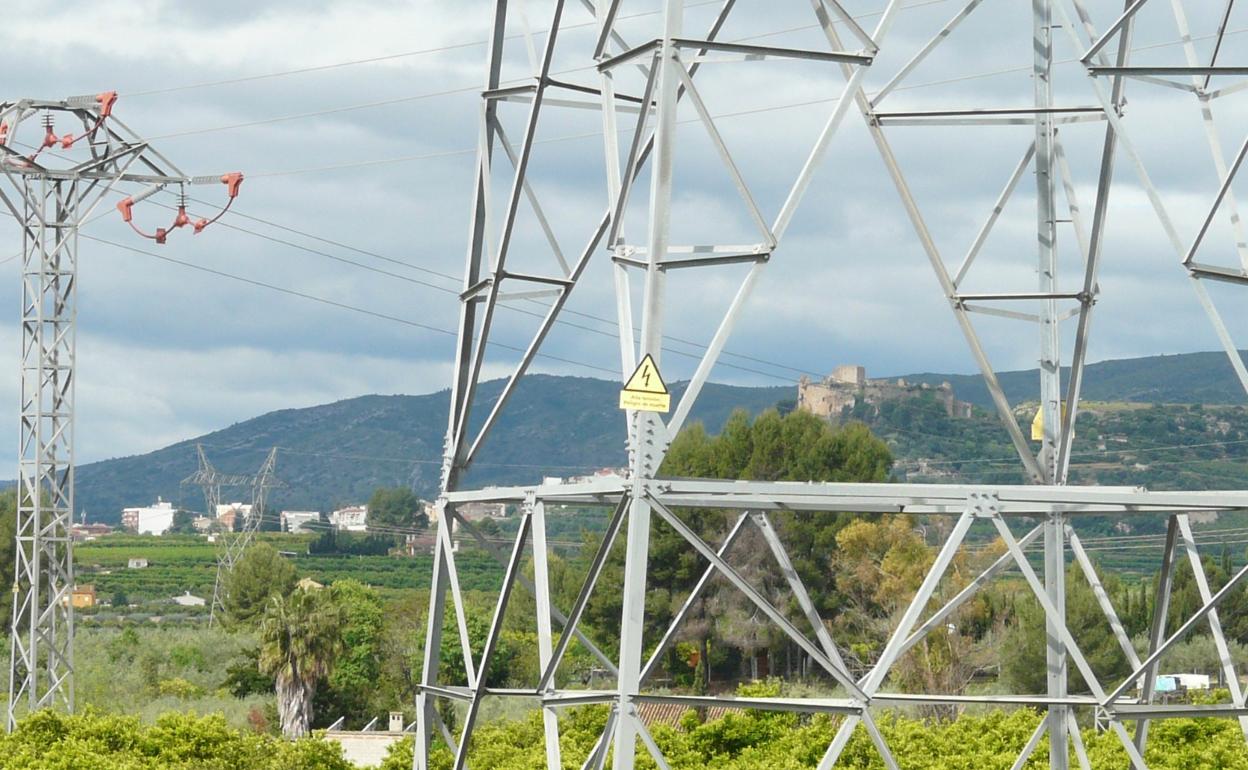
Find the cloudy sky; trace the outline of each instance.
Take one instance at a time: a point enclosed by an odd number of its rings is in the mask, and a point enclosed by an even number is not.
[[[52,98],[117,89],[116,114],[190,175],[242,170],[249,176],[234,213],[200,236],[178,231],[164,247],[136,237],[110,211],[86,230],[80,257],[78,439],[80,461],[143,452],[277,408],[306,406],[367,393],[425,393],[448,386],[465,246],[490,3],[479,0],[224,0],[207,4],[167,0],[10,0],[0,32],[0,98]],[[876,376],[921,371],[971,372],[975,366],[860,116],[851,111],[745,313],[715,380],[773,385],[854,361]],[[1129,164],[1120,156],[1110,208],[1091,359],[1215,349],[1217,342]],[[824,63],[708,63],[698,75],[703,99],[765,215],[773,217],[844,85],[840,70]],[[955,268],[1032,137],[1029,127],[896,127],[886,132],[947,264]],[[1024,106],[1032,100],[1030,0],[992,0],[979,9],[879,107],[883,110]],[[1128,91],[1127,126],[1185,241],[1192,237],[1218,183],[1193,96],[1178,90],[1135,83]],[[539,125],[531,179],[565,253],[579,253],[606,205],[601,121],[595,111],[549,108]],[[731,182],[690,105],[681,112],[672,235],[679,243],[748,243],[757,240]],[[597,254],[569,306],[574,312],[549,340],[538,371],[604,377],[619,371],[610,271]],[[667,379],[689,376],[698,346],[709,339],[743,271],[725,267],[722,272],[684,271],[669,284]],[[969,291],[1030,291],[1036,287],[1034,177],[1027,173],[964,286]],[[809,3],[742,0],[720,38],[789,46],[820,46]],[[957,0],[907,0],[865,82],[874,92],[962,6]],[[522,79],[547,38],[552,2],[514,2],[504,77]],[[562,78],[593,85],[591,17],[579,3],[570,3],[553,66]],[[1104,127],[1090,122],[1060,129],[1078,201],[1090,212]],[[978,327],[999,370],[1035,366],[1037,330],[1023,321],[985,320]],[[1169,3],[1147,8],[1136,41],[1140,63],[1185,64]],[[1097,102],[1064,30],[1056,30],[1057,100],[1061,106],[1091,106]],[[524,206],[512,256],[518,269],[550,271],[556,263]],[[1248,92],[1214,102],[1227,154],[1237,150],[1248,122]],[[19,259],[0,264],[11,322],[0,327],[0,347],[18,355]],[[624,0],[622,31],[633,44],[657,36],[656,1]],[[538,305],[519,301],[499,312],[498,342],[522,345]],[[1062,289],[1075,291],[1082,276],[1073,228],[1061,224]],[[1231,227],[1219,219],[1204,261],[1237,266]],[[136,220],[149,231],[168,222],[172,196],[160,195],[136,208]],[[1192,2],[1191,30],[1203,55],[1216,22],[1210,3]],[[17,378],[0,380],[0,424],[16,425]],[[225,197],[222,188],[195,187],[192,214],[211,216]],[[701,36],[716,5],[690,0],[685,35]],[[510,139],[518,142],[528,106],[506,103],[500,110]],[[644,241],[645,176],[625,234]],[[1214,289],[1233,327],[1248,329],[1233,291]],[[1226,57],[1243,48],[1248,9],[1231,20]],[[21,250],[16,228],[0,220],[0,260]],[[1097,26],[1107,25],[1119,0],[1088,0]],[[871,28],[882,0],[845,2]],[[488,373],[502,374],[515,355],[503,347],[492,352]],[[638,76],[625,72],[620,91],[640,91]],[[501,201],[508,182],[501,172],[494,188]]]

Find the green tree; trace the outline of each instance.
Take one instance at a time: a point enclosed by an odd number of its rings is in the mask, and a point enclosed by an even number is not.
[[[233,663],[226,668],[226,677],[220,686],[237,698],[245,698],[250,695],[266,694],[274,690],[274,682],[272,678],[265,675],[259,669],[259,651],[258,646],[244,650],[242,659]]]
[[[260,645],[259,664],[261,672],[274,678],[282,733],[293,740],[307,735],[313,718],[313,701],[318,685],[332,673],[336,661],[343,648],[343,610],[324,589],[299,589],[287,596],[275,595],[268,600],[260,628]]]
[[[173,534],[197,534],[193,522],[195,515],[192,511],[178,509],[174,514],[168,533]]]
[[[385,616],[381,599],[375,590],[354,579],[338,580],[328,589],[331,600],[341,608],[343,613],[342,635],[344,648],[324,686],[317,694],[317,710],[327,718],[346,717],[349,723],[364,723],[379,710],[397,705],[376,703],[370,696],[377,692],[382,673],[382,660]]]
[[[777,410],[768,410],[753,419],[742,409],[733,413],[718,436],[710,436],[699,422],[690,425],[675,438],[661,468],[660,476],[783,481],[886,482],[892,462],[888,447],[859,422],[837,427],[805,411],[793,411],[782,417]],[[712,667],[741,664],[741,654],[721,655],[734,649],[779,649],[772,639],[763,640],[747,625],[754,613],[746,598],[731,587],[715,586],[689,615],[683,638],[700,646],[700,660],[711,663],[698,669],[709,679]],[[650,565],[646,604],[648,634],[660,635],[705,569],[705,562],[682,537],[655,517],[650,536]],[[830,579],[837,532],[855,518],[834,512],[793,515],[778,511],[771,517],[801,576],[827,617],[838,604],[834,583]],[[599,630],[597,641],[614,648],[621,609],[619,592],[602,589],[622,583],[623,549],[618,541],[585,614],[586,625]],[[738,513],[717,509],[681,509],[676,512],[705,542],[720,543]],[[778,572],[769,566],[767,548],[760,540],[737,545],[733,558],[750,579],[778,581]],[[713,607],[714,613],[741,616],[742,623],[720,629],[708,619]],[[688,662],[670,657],[669,669],[688,671]],[[593,549],[586,549],[579,566],[582,571]]]
[[[1131,668],[1099,605],[1083,573],[1073,564],[1066,574],[1066,623],[1088,663],[1101,681],[1118,681],[1130,674]],[[1011,686],[1014,693],[1040,693],[1045,691],[1047,678],[1045,630],[1045,615],[1034,595],[1027,591],[1017,602],[1014,620],[1006,635],[1004,647],[1010,654],[1002,656],[1002,679]],[[1068,664],[1068,681],[1070,690],[1077,693],[1088,692],[1082,676],[1073,662]],[[1117,576],[1103,576],[1098,568],[1098,573],[1111,597],[1122,592]]]
[[[224,605],[227,617],[233,624],[249,624],[258,621],[264,612],[269,599],[274,595],[281,596],[288,594],[294,589],[297,579],[295,568],[268,543],[258,542],[249,547],[225,580],[225,594]]]
[[[368,503],[367,519],[369,527],[387,527],[409,529],[425,529],[429,522],[424,514],[422,501],[407,487],[399,487],[387,488],[383,487],[375,490]]]

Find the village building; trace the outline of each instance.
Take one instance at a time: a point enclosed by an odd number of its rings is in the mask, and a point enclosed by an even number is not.
[[[123,527],[136,533],[140,534],[163,535],[172,525],[176,510],[171,503],[159,498],[156,504],[150,506],[129,508],[123,509],[121,518]]]
[[[95,587],[92,583],[83,585],[74,586],[69,595],[68,600],[69,604],[75,609],[84,609],[96,607],[97,601],[97,597]]]
[[[349,506],[336,510],[330,514],[329,521],[332,526],[339,531],[360,532],[367,532],[367,504],[357,506]]]
[[[73,524],[70,531],[72,539],[76,542],[80,542],[95,539],[112,533],[113,529],[111,526],[99,523],[89,524]]]

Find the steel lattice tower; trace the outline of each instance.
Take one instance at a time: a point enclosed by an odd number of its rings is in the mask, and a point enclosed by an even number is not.
[[[222,545],[218,556],[209,621],[210,625],[215,622],[218,610],[224,612],[226,594],[224,582],[246,550],[259,528],[264,506],[270,490],[281,485],[275,474],[277,447],[272,448],[255,475],[225,474],[217,470],[208,459],[201,444],[196,445],[198,465],[197,471],[183,480],[181,484],[201,487],[207,508],[206,515],[216,516],[223,488],[246,488],[250,490],[252,504],[251,515],[245,518],[238,532],[220,534]]]
[[[74,510],[74,400],[76,349],[75,334],[79,230],[96,207],[121,183],[145,184],[143,191],[117,205],[128,222],[134,203],[171,185],[222,183],[222,177],[187,177],[113,115],[115,92],[56,101],[26,99],[0,103],[0,171],[8,185],[0,188],[0,200],[23,229],[21,405],[16,550],[7,727],[12,730],[19,714],[55,705],[73,710],[74,616],[70,595],[75,585],[70,527]],[[174,224],[150,237],[163,244],[169,231],[192,223],[197,233],[211,222],[190,222],[183,201]],[[21,130],[40,119],[43,133],[30,142],[21,142]],[[60,136],[53,131],[58,118],[79,130]],[[232,202],[242,175],[229,175]],[[86,155],[85,161],[66,156],[72,150]]]
[[[666,0],[639,45],[625,41],[620,0],[583,4],[597,20],[594,45],[574,47],[573,59],[592,62],[597,83],[569,82],[552,75],[568,4],[556,0],[540,52],[524,18],[516,19],[528,44],[531,75],[517,86],[501,75],[515,10],[496,0],[482,99],[475,192],[448,425],[428,630],[417,707],[416,769],[428,770],[431,739],[440,735],[463,769],[484,697],[535,699],[542,705],[547,767],[560,769],[559,709],[593,703],[610,706],[607,727],[581,768],[601,770],[613,746],[613,770],[632,770],[638,749],[667,764],[638,713],[639,704],[664,703],[836,714],[844,717],[818,768],[834,768],[854,731],[864,729],[887,768],[898,768],[871,710],[917,704],[1029,705],[1047,713],[1014,764],[1021,768],[1047,735],[1052,769],[1089,765],[1075,713],[1095,713],[1114,733],[1136,770],[1144,770],[1149,721],[1197,714],[1238,718],[1248,736],[1248,707],[1229,656],[1216,606],[1248,576],[1247,566],[1215,593],[1207,582],[1186,511],[1243,510],[1248,492],[1152,492],[1137,488],[1076,486],[1067,484],[1117,156],[1129,158],[1188,271],[1195,277],[1246,282],[1243,270],[1216,270],[1192,258],[1200,243],[1185,249],[1129,138],[1124,87],[1133,78],[1174,87],[1173,77],[1193,78],[1192,92],[1203,102],[1248,87],[1248,82],[1210,91],[1210,77],[1248,74],[1248,67],[1217,64],[1233,3],[1223,5],[1213,57],[1198,61],[1188,39],[1188,62],[1175,68],[1131,64],[1133,20],[1149,0],[1127,0],[1101,33],[1083,0],[1032,0],[1028,15],[1031,87],[1026,104],[890,107],[907,79],[983,2],[968,0],[872,94],[862,80],[877,63],[902,4],[895,0],[878,3],[869,29],[836,0],[809,0],[826,45],[788,48],[721,39],[738,3],[724,0],[704,33],[689,32],[686,2]],[[1022,462],[1029,485],[809,484],[659,478],[658,468],[703,387],[763,269],[775,258],[795,211],[843,120],[853,110],[860,114]],[[629,477],[561,485],[459,490],[462,479],[596,252],[611,258],[623,381],[646,356],[662,365],[668,276],[681,269],[708,276],[731,264],[747,269],[670,418],[648,411],[628,411]],[[946,516],[953,523],[925,579],[864,676],[850,673],[827,618],[820,618],[768,513],[776,510]],[[764,214],[705,103],[699,71],[727,61],[813,61],[841,70],[845,84],[796,179],[773,217]],[[727,580],[811,659],[839,690],[829,698],[712,698],[648,692],[646,683],[699,595],[715,576]],[[984,585],[1009,568],[1020,572],[1046,620],[1047,692],[989,696],[890,691],[889,674],[902,655],[944,625]],[[977,233],[956,264],[949,264],[889,138],[900,127],[1028,127],[1030,139]],[[601,110],[608,205],[578,256],[567,258],[532,182],[537,127],[554,107]],[[1086,515],[1163,517],[1168,526],[1148,650],[1136,652],[1072,522]],[[757,241],[679,243],[672,216],[678,110],[692,111],[747,210]],[[472,656],[451,541],[453,525],[493,550],[455,506],[480,500],[515,504],[523,511],[512,552],[494,554],[507,570],[481,657]],[[575,604],[565,612],[552,605],[546,566],[545,504],[614,505],[607,529]],[[1218,646],[1231,687],[1231,703],[1201,708],[1152,702],[1161,657],[1191,630],[1205,623]],[[651,523],[674,529],[708,566],[658,643],[643,636]],[[1028,173],[1034,175],[1034,239],[1025,246],[1038,282],[1030,286],[969,290],[1000,215]],[[1040,368],[1034,451],[997,377],[974,319],[982,316],[1021,322]],[[551,297],[549,308],[499,396],[483,418],[472,415],[497,309],[508,297]],[[530,687],[502,690],[484,681],[517,583],[535,597],[540,676]],[[1132,673],[1124,679],[1101,681],[1066,622],[1067,566],[1088,582]],[[624,540],[623,607],[619,656],[606,655],[578,627],[614,544]],[[732,565],[729,554],[742,531],[758,530],[801,611],[796,622],[749,583]],[[976,525],[990,527],[1007,551],[960,591],[944,586],[945,573]],[[615,677],[615,686],[598,690],[560,689],[555,676],[574,639]],[[1203,605],[1171,634],[1165,626],[1171,590],[1183,560],[1191,568]],[[677,513],[681,508],[719,508],[740,513],[721,545],[705,542]],[[537,269],[515,267],[517,223],[524,219],[545,236],[553,259]],[[465,682],[440,682],[441,635],[448,608],[460,636]],[[1055,87],[1055,43],[1078,53],[1079,101]],[[626,233],[631,194],[644,173],[649,175],[649,198],[641,215],[645,238]],[[1066,138],[1091,130],[1099,159],[1081,168],[1069,162]],[[1229,196],[1230,183],[1248,153],[1248,142],[1230,165],[1214,147],[1222,187],[1208,219]],[[509,140],[499,113],[506,101],[528,105],[523,134]],[[462,703],[467,715],[457,736],[441,721],[434,699]],[[1085,206],[1075,169],[1093,172],[1095,198]],[[1215,323],[1247,388],[1248,373],[1216,316]],[[1088,692],[1067,692],[1067,669],[1080,672]],[[1043,567],[1037,571],[1023,550],[1042,543]],[[1078,262],[1073,276],[1060,274],[1061,255]],[[534,578],[528,581],[520,567],[531,549]],[[1180,34],[1188,36],[1180,2],[1174,1]],[[1041,521],[1020,537],[1014,530],[1019,521]],[[492,190],[500,177],[509,193],[501,200]],[[640,285],[640,317],[631,290]]]

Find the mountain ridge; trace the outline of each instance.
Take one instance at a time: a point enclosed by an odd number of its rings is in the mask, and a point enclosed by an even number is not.
[[[95,521],[117,523],[122,507],[147,504],[160,496],[197,511],[204,507],[200,490],[179,485],[197,468],[195,444],[202,444],[217,469],[230,473],[253,473],[273,446],[280,446],[277,475],[285,484],[271,493],[272,507],[324,510],[365,500],[377,486],[410,485],[427,496],[437,490],[449,390],[421,395],[363,395],[312,407],[279,409],[145,454],[124,456],[82,465],[76,471],[76,507]],[[582,377],[530,374],[520,384],[464,483],[468,486],[533,483],[545,476],[567,476],[625,464],[624,421],[617,407],[618,382]],[[1088,365],[1083,392],[1085,400],[1181,403],[1242,403],[1245,396],[1226,357],[1219,352],[1111,360]],[[690,417],[716,433],[736,407],[754,413],[796,399],[796,382],[790,386],[741,386],[707,383]],[[979,375],[920,373],[901,376],[911,382],[951,382],[959,399],[991,409],[986,387]],[[1038,370],[1003,372],[998,376],[1011,402],[1034,399]],[[502,389],[502,379],[481,383],[478,404],[489,405]],[[247,490],[225,491],[223,497],[237,499]],[[674,383],[672,392],[677,399],[687,383]],[[484,418],[484,406],[473,415],[475,424]]]

